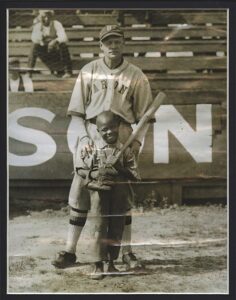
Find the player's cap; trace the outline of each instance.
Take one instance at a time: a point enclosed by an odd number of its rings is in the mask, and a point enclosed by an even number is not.
[[[99,35],[101,41],[107,37],[110,36],[115,36],[124,37],[124,33],[121,28],[117,25],[105,25],[107,26],[103,27],[100,33],[100,37]]]

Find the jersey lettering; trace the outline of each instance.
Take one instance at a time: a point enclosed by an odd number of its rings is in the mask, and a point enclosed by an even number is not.
[[[102,88],[103,89],[107,89],[107,80],[101,80]]]
[[[128,88],[128,87],[122,84],[122,85],[118,92],[123,95],[124,93]]]
[[[119,81],[117,80],[115,81],[114,82],[114,90],[116,90],[117,88],[118,93],[122,94],[123,96],[124,92],[129,88],[123,84],[122,83],[120,87],[119,85]],[[108,83],[106,79],[102,80],[101,81],[102,90],[107,89],[108,87]],[[96,92],[96,90],[94,87],[94,92]],[[95,85],[94,86],[95,88]]]
[[[116,80],[114,85],[114,89],[116,89],[118,85],[118,81]]]

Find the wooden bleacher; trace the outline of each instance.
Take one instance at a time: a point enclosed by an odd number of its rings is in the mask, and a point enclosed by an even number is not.
[[[122,15],[123,25],[130,26],[134,24],[146,23],[148,21],[151,26],[157,26],[171,24],[189,24],[193,25],[206,24],[211,24],[217,25],[221,24],[225,25],[227,21],[227,15],[222,13],[220,10],[202,10],[183,10],[179,11],[173,10],[151,10],[150,13],[149,19],[145,20],[145,15],[144,11],[141,15],[138,11],[129,11],[128,14],[126,10]],[[70,27],[74,25],[94,26],[94,24],[101,26],[108,24],[117,24],[120,16],[116,14],[112,14],[112,11],[108,11],[100,10],[93,12],[81,10],[78,14],[75,9],[63,11],[65,10],[54,10],[56,18],[62,23],[64,27]],[[33,20],[36,16],[32,10],[10,10],[9,15],[9,28],[20,27],[28,27],[32,26]]]
[[[150,11],[148,18],[141,14],[125,11],[121,19],[119,12],[105,11],[80,11],[79,13],[74,10],[55,10],[55,18],[61,21],[65,27],[69,40],[68,45],[72,57],[74,74],[78,74],[83,65],[99,56],[98,36],[102,26],[106,24],[117,24],[120,19],[125,32],[126,45],[124,50],[127,60],[140,67],[149,78],[154,96],[160,90],[166,91],[168,97],[165,104],[172,104],[181,110],[186,107],[186,110],[196,104],[212,104],[213,118],[213,128],[216,146],[215,151],[222,153],[217,156],[222,162],[226,162],[226,133],[227,65],[227,15],[226,10],[166,10]],[[182,166],[177,164],[174,169],[161,167],[164,171],[159,179],[169,181],[172,189],[171,201],[179,203],[183,200],[203,198],[204,199],[226,197],[226,163],[224,164],[219,177],[213,175],[203,179],[195,173],[187,178],[175,175]],[[27,60],[31,43],[30,39],[33,17],[32,11],[11,11],[9,22],[9,56],[19,57],[23,67],[27,65]],[[18,95],[17,99],[33,97],[35,103],[44,97],[48,99],[59,99],[68,101],[76,78],[65,80],[43,74],[35,74],[33,78],[36,92],[32,95]],[[46,70],[47,68],[38,60],[36,68]],[[212,168],[218,171],[218,165]],[[151,180],[155,179],[152,173]]]

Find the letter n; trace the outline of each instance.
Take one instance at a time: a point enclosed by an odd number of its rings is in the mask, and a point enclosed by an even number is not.
[[[189,124],[175,108],[173,105],[162,105],[155,114],[156,122],[154,125],[154,163],[169,163],[169,143],[168,132],[171,132],[190,154],[197,163],[208,163],[212,162],[212,104],[200,104],[196,106],[196,131]]]

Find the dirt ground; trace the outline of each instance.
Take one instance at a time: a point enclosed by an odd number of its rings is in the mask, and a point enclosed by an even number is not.
[[[108,276],[98,282],[90,279],[91,266],[88,262],[90,253],[89,232],[89,220],[86,225],[77,248],[77,262],[75,266],[62,270],[54,268],[51,264],[56,252],[64,249],[68,219],[68,208],[63,208],[59,211],[47,210],[40,212],[32,212],[27,216],[19,216],[9,220],[9,233],[8,250],[9,256],[8,293],[126,293],[213,293],[222,294],[228,292],[227,251],[227,208],[220,205],[212,205],[208,206],[174,206],[164,209],[156,208],[150,211],[134,210],[133,217],[133,232],[132,239],[134,252],[145,266],[144,271],[139,273],[124,273],[117,277]],[[120,257],[116,266],[122,271],[126,271]]]

